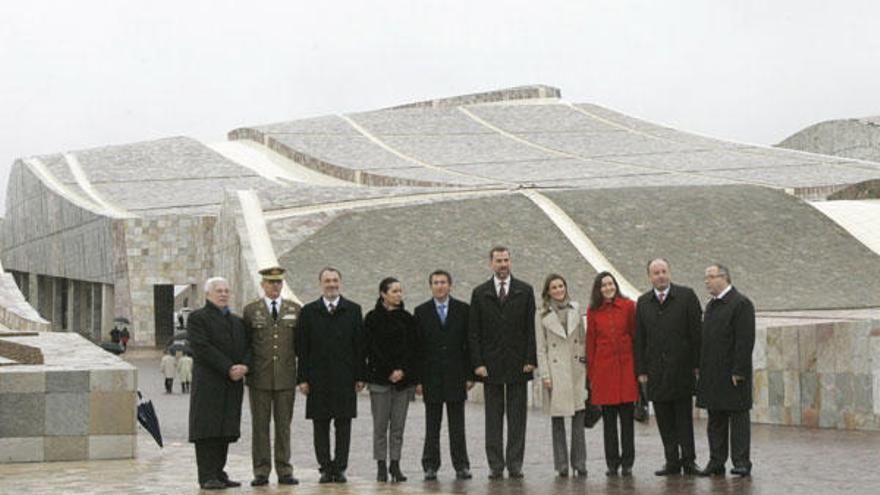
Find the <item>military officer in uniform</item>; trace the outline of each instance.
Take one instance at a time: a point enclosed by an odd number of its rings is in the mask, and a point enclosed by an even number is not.
[[[274,422],[274,465],[279,484],[295,485],[299,482],[293,475],[290,444],[291,424],[296,386],[296,374],[295,333],[301,308],[295,301],[281,298],[285,269],[280,267],[271,267],[258,271],[262,277],[261,286],[265,296],[248,304],[243,310],[243,319],[251,341],[253,359],[252,366],[246,380],[248,386],[252,420],[252,457],[254,477],[251,486],[266,486],[272,467],[272,456],[270,448],[270,417]]]

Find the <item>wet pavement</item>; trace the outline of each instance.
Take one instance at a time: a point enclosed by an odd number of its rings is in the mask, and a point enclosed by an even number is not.
[[[753,476],[749,478],[730,476],[709,479],[679,476],[659,478],[652,474],[662,463],[662,447],[654,422],[636,425],[636,459],[633,478],[606,478],[600,425],[587,432],[588,478],[557,478],[553,470],[549,419],[538,410],[530,410],[523,480],[490,481],[483,446],[483,420],[481,404],[469,404],[466,410],[468,445],[474,479],[457,482],[449,464],[445,427],[442,436],[443,465],[437,482],[422,482],[420,462],[425,410],[420,402],[412,403],[405,436],[402,468],[410,481],[398,484],[375,483],[375,465],[372,456],[368,395],[363,393],[359,402],[360,417],[354,420],[348,484],[320,485],[313,453],[311,422],[304,419],[303,396],[297,397],[293,427],[293,461],[300,486],[278,487],[273,473],[269,487],[250,488],[250,419],[245,398],[241,440],[231,446],[227,470],[232,478],[243,482],[243,486],[221,493],[304,493],[352,494],[359,493],[454,493],[506,495],[595,493],[684,494],[880,494],[880,432],[816,429],[763,425],[752,425]],[[154,401],[162,426],[166,447],[161,450],[141,428],[138,440],[138,457],[132,460],[17,464],[0,464],[0,494],[159,494],[198,493],[193,447],[186,443],[188,396],[180,394],[177,382],[174,393],[166,396],[158,369],[159,354],[153,351],[133,351],[125,358],[139,368],[139,388]],[[704,465],[708,456],[704,420],[695,421],[699,465]]]

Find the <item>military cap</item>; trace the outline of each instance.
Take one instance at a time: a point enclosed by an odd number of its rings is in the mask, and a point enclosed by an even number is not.
[[[261,269],[258,273],[262,276],[263,280],[270,281],[283,281],[284,277],[285,269],[277,266]]]

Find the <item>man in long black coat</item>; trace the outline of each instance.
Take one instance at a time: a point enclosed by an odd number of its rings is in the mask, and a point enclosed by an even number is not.
[[[471,479],[469,458],[466,444],[464,407],[468,390],[474,385],[468,347],[469,305],[451,297],[452,277],[447,271],[437,270],[428,277],[433,298],[415,308],[415,317],[419,331],[420,354],[424,357],[421,379],[416,391],[423,395],[426,414],[426,428],[422,459],[422,464],[426,480],[435,480],[441,463],[440,454],[440,434],[444,403],[447,412],[450,454],[457,479]]]
[[[750,474],[752,464],[750,460],[750,421],[749,412],[752,406],[752,356],[755,340],[755,309],[751,301],[732,286],[728,268],[719,264],[709,265],[705,272],[705,285],[712,298],[707,306],[703,321],[701,362],[697,396],[697,406],[708,410],[707,432],[710,450],[710,460],[700,475],[724,475],[729,446],[730,456],[734,466],[730,473],[746,476]]]
[[[510,253],[506,247],[497,246],[490,251],[490,266],[494,273],[493,277],[473,290],[470,304],[469,343],[474,374],[483,381],[485,408],[485,444],[491,479],[502,479],[505,465],[511,478],[522,478],[527,412],[527,386],[537,365],[535,322],[535,300],[532,286],[510,276]],[[507,447],[503,446],[503,427],[505,412],[507,416]]]
[[[230,294],[228,283],[222,278],[216,277],[208,280],[205,286],[207,300],[204,307],[192,312],[189,319],[188,339],[193,355],[193,374],[189,414],[189,441],[195,444],[199,484],[204,489],[221,489],[229,487],[240,486],[239,482],[231,481],[224,469],[226,463],[229,443],[237,441],[240,436],[240,424],[243,393],[243,380],[251,360],[249,342],[241,319],[230,311],[228,304]]]
[[[697,474],[693,427],[693,397],[696,377],[699,372],[702,309],[693,289],[671,283],[668,261],[657,258],[648,263],[648,276],[653,288],[639,297],[636,308],[636,365],[639,383],[647,383],[647,396],[653,403],[658,427],[664,447],[666,464],[663,468],[654,473],[659,476],[683,473]]]
[[[323,295],[317,300],[305,305],[301,312],[296,344],[298,358],[297,381],[300,391],[307,396],[306,409],[306,418],[313,420],[314,447],[321,474],[320,483],[338,482],[343,483],[347,481],[345,474],[348,462],[352,420],[357,414],[357,392],[363,389],[365,378],[362,310],[359,305],[340,296],[341,274],[337,269],[327,267],[320,272],[319,279]],[[330,453],[330,424],[332,419],[335,430],[335,442],[334,457]]]

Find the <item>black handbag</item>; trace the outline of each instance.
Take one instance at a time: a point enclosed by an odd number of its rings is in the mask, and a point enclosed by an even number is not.
[[[646,396],[645,384],[638,383],[638,390],[639,394],[638,399],[634,406],[634,419],[639,422],[648,422],[649,418],[648,407],[648,402]]]
[[[602,417],[602,410],[601,406],[591,404],[591,387],[589,381],[587,383],[587,398],[585,402],[585,410],[584,427],[589,429],[594,427]]]

